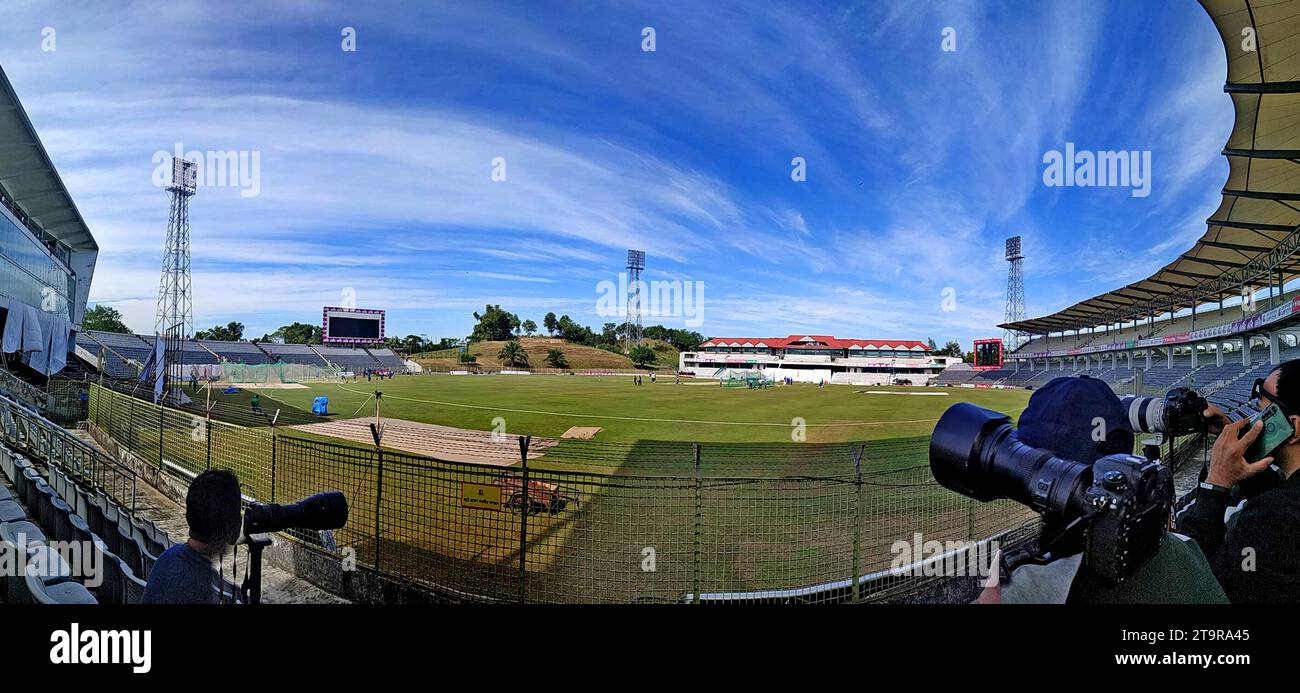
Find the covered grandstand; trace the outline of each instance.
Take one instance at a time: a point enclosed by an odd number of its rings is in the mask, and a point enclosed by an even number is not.
[[[956,359],[932,355],[924,342],[913,340],[873,339],[842,339],[827,335],[790,335],[786,337],[751,338],[715,338],[704,341],[696,350],[679,354],[679,371],[707,377],[724,377],[728,371],[740,369],[760,372],[769,380],[789,379],[800,382],[828,382],[836,384],[887,385],[903,377],[915,384],[924,384]]]
[[[1289,3],[1253,4],[1235,0],[1201,0],[1221,35],[1227,55],[1227,79],[1224,89],[1233,102],[1237,117],[1223,152],[1230,166],[1219,207],[1207,218],[1205,231],[1194,245],[1147,278],[1082,301],[1051,314],[1000,326],[1031,337],[1027,343],[1008,355],[1008,367],[974,376],[1002,383],[1036,383],[1063,372],[1089,371],[1120,389],[1139,385],[1154,388],[1193,384],[1227,405],[1244,401],[1254,377],[1283,360],[1300,356],[1300,292],[1286,288],[1300,273],[1300,131],[1294,126],[1300,111],[1300,20]],[[1247,27],[1257,38],[1258,50],[1243,50],[1242,34]]]
[[[0,201],[0,323],[3,327],[3,349],[12,356],[6,365],[21,366],[41,381],[62,370],[75,345],[72,335],[80,328],[98,253],[97,244],[36,133],[6,74],[0,69]]]

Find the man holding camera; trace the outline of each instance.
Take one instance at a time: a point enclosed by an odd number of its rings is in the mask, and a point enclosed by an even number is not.
[[[240,486],[234,474],[226,470],[209,470],[198,475],[190,485],[186,497],[186,519],[189,526],[189,538],[185,543],[172,546],[159,557],[152,570],[143,594],[142,604],[187,604],[220,603],[220,598],[213,564],[224,556],[228,548],[239,540],[242,527]]]
[[[1069,537],[1085,530],[1086,524],[1057,525],[1048,521],[1043,530],[1043,539],[1055,538],[1043,546],[1050,549],[1050,560],[1024,563],[1014,570],[1001,586],[991,587],[980,597],[980,602],[1023,603],[1222,603],[1227,601],[1201,551],[1188,538],[1167,533],[1125,580],[1119,582],[1101,576],[1083,557],[1084,542]],[[1066,459],[1091,464],[1110,455],[1129,455],[1133,450],[1136,439],[1124,406],[1107,384],[1086,376],[1056,378],[1035,392],[1019,420],[1018,440],[1039,450],[1049,450]]]
[[[1300,407],[1300,359],[1278,365],[1265,379],[1257,380],[1250,396],[1265,416],[1274,405],[1279,410],[1272,423],[1291,434],[1272,450],[1251,447],[1265,431],[1265,421],[1244,419],[1231,423],[1220,410],[1211,405],[1205,412],[1210,432],[1219,434],[1211,452],[1209,468],[1191,504],[1178,516],[1178,528],[1198,542],[1232,603],[1292,603],[1300,601],[1300,479]],[[1249,485],[1257,486],[1274,462],[1282,475],[1269,489],[1253,494]]]

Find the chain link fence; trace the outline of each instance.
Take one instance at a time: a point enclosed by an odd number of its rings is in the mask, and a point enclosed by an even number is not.
[[[208,420],[92,384],[87,418],[101,431],[145,461],[183,479],[208,468],[229,468],[238,475],[247,495],[260,501],[286,503],[326,490],[342,490],[350,503],[350,517],[327,550],[317,533],[290,532],[294,539],[383,573],[465,600],[582,603],[753,601],[856,602],[911,600],[951,578],[951,567],[918,560],[1032,537],[1038,523],[1036,514],[1012,501],[978,503],[937,486],[923,460],[924,446],[800,445],[720,446],[662,443],[612,450],[584,441],[568,456],[549,449],[541,461],[528,460],[528,439],[519,439],[519,461],[509,466],[446,461],[367,446],[320,440],[267,427],[251,428]],[[765,460],[798,451],[811,474],[774,477],[761,474]],[[614,474],[591,462],[606,459],[635,460]],[[883,449],[886,463],[871,456]]]

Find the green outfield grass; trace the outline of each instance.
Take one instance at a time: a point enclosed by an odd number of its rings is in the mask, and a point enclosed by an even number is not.
[[[855,541],[859,544],[858,574],[888,568],[894,543],[920,532],[929,540],[979,539],[1027,521],[1033,513],[1009,502],[979,504],[934,485],[926,468],[929,436],[938,417],[955,402],[968,401],[1018,417],[1028,400],[1029,391],[797,385],[760,390],[674,383],[672,377],[635,387],[628,376],[399,376],[389,381],[313,385],[305,389],[213,390],[220,405],[214,416],[246,425],[264,420],[247,415],[251,393],[259,393],[263,410],[281,412],[281,425],[317,420],[308,414],[313,397],[329,396],[334,419],[374,416],[373,390],[382,389],[385,417],[491,431],[493,417],[504,417],[509,433],[556,437],[572,426],[603,426],[595,441],[565,440],[530,465],[534,480],[566,486],[575,501],[560,513],[538,513],[528,521],[527,552],[530,598],[545,601],[630,601],[643,598],[674,599],[697,584],[706,591],[803,587],[851,576]],[[461,483],[491,484],[514,469],[411,461],[386,468],[381,502],[376,500],[377,473],[369,462],[347,463],[310,448],[321,436],[281,428],[278,457],[270,454],[270,435],[215,428],[210,465],[235,468],[253,494],[266,498],[268,484],[275,483],[279,500],[336,488],[347,492],[354,514],[339,543],[354,547],[363,562],[377,561],[381,546],[385,570],[480,595],[512,599],[518,584],[519,513],[470,511],[461,506]],[[152,405],[124,406],[111,407],[96,406],[98,418],[154,459]],[[193,441],[190,418],[180,414],[164,439],[168,459],[196,471],[207,467],[205,440]],[[660,559],[656,573],[641,569],[643,547],[654,547]],[[861,443],[863,484],[853,484],[854,454]],[[806,443],[791,440],[794,418],[806,422]],[[701,443],[701,481],[695,475],[693,441]],[[866,390],[942,395],[866,394]],[[368,445],[350,443],[364,457]]]
[[[382,390],[384,416],[477,430],[491,430],[493,418],[503,417],[509,433],[556,437],[572,426],[602,426],[597,442],[677,441],[711,443],[790,443],[797,418],[806,423],[806,443],[824,443],[927,437],[941,413],[957,401],[968,401],[1017,417],[1027,402],[1030,391],[957,388],[874,387],[838,385],[820,389],[810,383],[756,390],[718,387],[712,380],[685,380],[676,385],[670,375],[637,387],[625,376],[400,376],[384,381],[310,385],[306,390],[260,390],[264,409],[282,406],[297,411],[310,410],[312,399],[320,394],[329,397],[332,416],[340,418],[374,415],[373,391]],[[907,393],[943,393],[947,395],[866,394],[867,390]],[[244,405],[248,395],[221,395]]]

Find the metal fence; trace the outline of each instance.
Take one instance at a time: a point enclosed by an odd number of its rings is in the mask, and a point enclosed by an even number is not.
[[[343,490],[352,509],[346,526],[334,534],[338,552],[364,566],[469,600],[551,602],[703,601],[722,593],[734,599],[760,599],[797,593],[801,601],[870,601],[905,598],[945,576],[898,572],[922,547],[986,540],[1036,523],[1036,515],[1014,502],[977,503],[935,485],[925,464],[877,471],[871,458],[853,460],[850,445],[835,447],[843,471],[806,476],[769,477],[718,473],[719,469],[751,470],[755,467],[709,463],[710,446],[673,446],[671,459],[684,473],[602,473],[566,469],[561,457],[540,468],[521,450],[520,463],[508,467],[437,460],[371,447],[318,440],[269,428],[249,428],[205,419],[92,385],[88,418],[103,432],[144,460],[182,478],[215,466],[236,472],[248,496],[266,502],[289,502],[325,490]],[[315,534],[298,534],[296,539],[320,547]],[[654,454],[654,447],[619,454]]]
[[[598,473],[548,449],[542,467],[528,457],[528,440],[511,438],[507,444],[519,446],[519,463],[510,467],[445,461],[378,448],[314,439],[272,428],[245,428],[162,407],[93,385],[88,417],[103,432],[144,460],[181,477],[215,467],[234,470],[249,496],[265,502],[290,502],[327,489],[343,491],[351,507],[348,523],[333,535],[338,554],[369,568],[464,600],[545,602],[862,601],[909,600],[952,579],[944,570],[919,569],[915,559],[990,540],[1006,543],[1031,537],[1038,517],[1022,505],[1009,501],[978,503],[937,486],[925,464],[884,468],[871,454],[893,447],[842,445],[804,453],[817,474],[774,477],[753,473],[764,460],[804,446],[719,446],[736,457],[720,463],[711,446],[661,444],[608,451],[587,441],[573,449],[637,460],[632,473]],[[295,539],[325,551],[317,534],[294,533]],[[914,446],[896,448],[917,460],[924,458]],[[815,464],[811,455],[833,456]]]
[[[85,381],[59,378],[52,378],[47,385],[45,402],[46,416],[55,423],[65,426],[72,427],[78,423],[87,419],[89,399],[88,385]]]
[[[863,457],[865,446],[797,446],[813,450],[800,463],[853,451],[850,473],[779,477],[719,475],[713,469],[736,469],[734,457],[744,457],[759,469],[790,450],[781,446],[740,446],[709,461],[718,446],[656,445],[604,451],[610,457],[644,456],[669,465],[690,465],[694,474],[610,474],[529,465],[525,444],[517,468],[452,462],[214,422],[88,384],[88,419],[139,457],[182,479],[213,466],[235,470],[249,496],[266,502],[287,502],[327,489],[346,493],[352,512],[330,551],[381,572],[464,600],[555,602],[878,601],[934,598],[936,588],[953,580],[947,572],[917,565],[915,557],[952,556],[952,545],[1010,544],[1032,538],[1038,523],[1030,510],[1009,501],[979,504],[936,486],[924,465],[863,472],[906,447],[871,448],[880,458]],[[0,396],[0,442],[61,470],[134,510],[137,486],[136,473],[16,400]],[[1183,460],[1203,452],[1204,437],[1191,437],[1163,456],[1177,471]],[[291,537],[324,552],[319,535],[297,532]],[[548,456],[548,465],[568,464]]]

